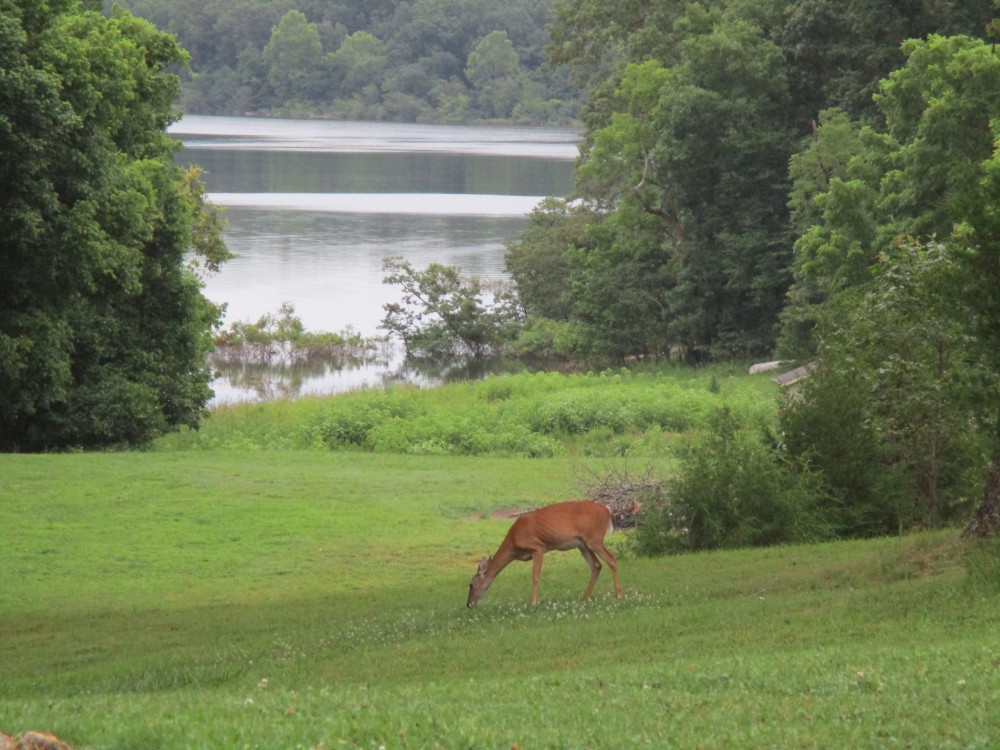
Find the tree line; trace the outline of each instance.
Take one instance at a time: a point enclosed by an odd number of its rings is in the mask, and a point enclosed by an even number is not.
[[[877,3],[856,1],[664,3],[656,9],[556,0],[551,59],[570,66],[587,92],[583,114],[586,129],[577,174],[577,200],[543,206],[507,258],[536,345],[558,349],[559,344],[617,355],[683,351],[691,359],[776,356],[812,366],[801,397],[786,404],[779,435],[721,418],[715,433],[689,457],[687,476],[677,487],[682,511],[664,521],[702,530],[713,545],[790,540],[797,532],[870,535],[965,518],[979,502],[969,533],[1000,530],[1000,236],[997,144],[1000,139],[1000,60],[989,37],[999,32],[991,2]],[[759,482],[766,508],[747,499],[748,476]]]
[[[257,114],[334,117],[344,119],[457,122],[495,120],[540,124],[564,124],[574,121],[581,99],[565,72],[544,68],[552,0],[514,0],[502,3],[485,0],[418,0],[414,2],[350,0],[123,0],[119,4],[175,36],[190,55],[190,64],[183,72],[183,109],[196,114]]]

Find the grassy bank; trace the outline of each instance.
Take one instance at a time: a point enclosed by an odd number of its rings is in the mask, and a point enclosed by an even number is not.
[[[547,558],[539,608],[527,607],[531,566],[516,564],[502,574],[477,610],[462,606],[475,562],[498,544],[510,521],[492,519],[491,510],[555,501],[574,494],[578,458],[464,457],[317,451],[198,451],[123,454],[0,457],[0,731],[53,730],[80,748],[365,747],[819,747],[991,747],[1000,741],[1000,648],[995,637],[1000,611],[997,589],[966,573],[966,553],[950,531],[905,538],[621,561],[625,599],[615,602],[606,572],[593,602],[579,603],[588,575],[580,555],[554,553]]]
[[[704,428],[712,414],[724,406],[745,420],[773,420],[777,411],[777,391],[770,374],[750,376],[741,368],[696,369],[670,366],[644,370],[609,370],[597,373],[567,375],[551,372],[506,376],[427,389],[401,386],[357,391],[332,398],[314,398],[219,407],[197,432],[186,431],[160,439],[157,450],[226,449],[295,449],[356,450],[417,455],[573,456],[662,455],[687,433]]]

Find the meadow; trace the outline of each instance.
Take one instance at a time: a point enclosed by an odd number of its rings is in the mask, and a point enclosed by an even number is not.
[[[347,407],[321,399],[313,403],[256,405],[216,415],[203,434],[174,436],[147,453],[0,455],[0,732],[51,731],[79,748],[704,748],[745,747],[986,748],[1000,744],[1000,574],[993,554],[966,547],[953,529],[882,539],[648,558],[631,555],[628,532],[612,536],[626,595],[615,601],[606,570],[591,602],[580,602],[589,571],[576,552],[547,555],[538,607],[529,606],[530,565],[515,563],[501,575],[477,608],[464,607],[468,583],[479,559],[495,549],[511,521],[494,513],[578,496],[582,477],[614,460],[617,439],[647,449],[647,462],[669,461],[644,431],[596,426],[597,434],[555,429],[556,451],[535,457],[510,452],[452,455],[441,450],[381,451],[374,447],[279,447],[265,442],[301,440],[322,416]],[[475,389],[427,396],[454,410],[466,403],[516,404],[517,381],[479,386],[501,389],[504,399],[481,399]],[[743,403],[768,392],[759,380],[728,384],[699,389],[711,398]],[[655,441],[683,440],[682,434],[660,428]],[[698,429],[696,409],[685,429]]]

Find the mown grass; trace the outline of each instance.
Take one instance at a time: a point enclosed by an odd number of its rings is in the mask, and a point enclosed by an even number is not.
[[[644,559],[624,557],[620,566],[626,597],[617,602],[603,576],[594,602],[578,602],[588,576],[579,554],[547,556],[540,607],[527,606],[531,566],[516,564],[502,574],[476,610],[462,606],[476,560],[498,544],[510,521],[491,519],[490,510],[552,502],[572,494],[578,459],[417,456],[352,452],[203,450],[125,454],[0,457],[0,731],[51,730],[81,748],[406,748],[837,747],[988,748],[1000,743],[1000,588],[996,568],[977,560],[977,577],[968,573],[969,553],[952,530],[890,539]],[[628,539],[617,534],[612,543],[621,553]]]

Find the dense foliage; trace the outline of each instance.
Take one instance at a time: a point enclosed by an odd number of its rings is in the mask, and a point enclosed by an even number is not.
[[[652,555],[698,550],[813,542],[832,537],[836,532],[835,518],[820,474],[806,470],[784,451],[776,450],[766,425],[749,428],[745,414],[738,418],[726,407],[711,415],[704,436],[685,453],[680,473],[669,482],[666,501],[649,504],[642,509],[635,542],[638,553]]]
[[[384,260],[385,283],[401,286],[402,302],[383,305],[386,312],[380,327],[401,338],[408,355],[445,357],[468,356],[477,359],[500,353],[506,344],[515,334],[520,322],[516,307],[502,289],[490,294],[478,278],[464,278],[457,267],[431,263],[425,270],[418,270],[402,258],[394,257]]]
[[[909,50],[901,42],[930,32],[982,34],[993,10],[991,1],[930,3],[904,7],[853,2],[750,2],[662,3],[651,9],[644,3],[609,4],[568,0],[557,3],[550,50],[554,61],[569,65],[588,92],[583,117],[586,126],[577,178],[578,202],[571,208],[544,207],[532,217],[528,232],[512,246],[509,268],[519,286],[528,316],[559,321],[563,341],[578,342],[615,356],[665,352],[678,346],[694,358],[768,355],[781,330],[779,321],[793,277],[795,231],[816,215],[807,205],[810,188],[796,181],[796,201],[788,202],[793,186],[788,160],[807,143],[824,111],[836,106],[842,114],[825,116],[867,123],[878,133],[885,113],[871,97],[884,77],[905,63]],[[852,146],[847,142],[825,143],[823,169],[835,169]],[[540,263],[549,271],[542,286],[535,282]]]
[[[914,490],[931,521],[946,514],[950,496],[961,495],[962,478],[992,452],[993,461],[979,513],[985,527],[1000,531],[1000,446],[995,423],[1000,407],[995,377],[1000,370],[1000,250],[996,206],[1000,198],[1000,164],[995,146],[1000,140],[1000,61],[991,45],[972,38],[933,36],[904,44],[908,62],[885,80],[875,102],[886,123],[881,129],[851,122],[832,112],[820,126],[813,144],[796,162],[796,196],[802,221],[796,246],[795,284],[786,315],[789,321],[784,344],[790,350],[810,350],[821,342],[824,364],[840,369],[858,390],[859,406],[881,444],[890,447],[893,469],[904,468],[905,484]],[[810,338],[811,324],[830,317],[834,330]]]
[[[1000,63],[994,46],[975,38],[998,32],[991,2],[879,5],[856,2],[732,2],[662,5],[652,12],[640,4],[557,3],[552,57],[573,66],[588,91],[577,204],[541,207],[511,250],[507,266],[521,289],[532,346],[585,343],[616,356],[682,350],[692,357],[771,354],[819,362],[802,400],[791,403],[783,426],[796,465],[819,475],[834,507],[830,516],[839,534],[881,533],[966,516],[992,450],[994,460],[976,519],[977,528],[1000,530],[1000,444],[996,430],[1000,341],[996,157]],[[537,284],[536,264],[551,272]]]
[[[579,108],[578,91],[567,83],[566,73],[543,68],[552,0],[514,0],[502,3],[485,0],[419,0],[415,2],[351,0],[123,0],[124,7],[176,35],[181,45],[191,53],[190,74],[185,80],[183,105],[188,112],[206,114],[257,114],[316,115],[358,119],[461,121],[486,119],[536,123],[569,123]]]
[[[0,3],[0,332],[0,449],[9,451],[141,443],[179,425],[195,425],[210,395],[205,355],[211,345],[209,331],[219,312],[202,296],[200,282],[184,260],[189,248],[202,252],[208,268],[216,268],[227,254],[219,239],[217,218],[205,205],[196,172],[183,172],[172,164],[173,142],[164,134],[179,87],[176,77],[163,70],[187,59],[175,42],[146,22],[120,11],[107,18],[73,0],[55,0],[41,5],[31,0]]]

